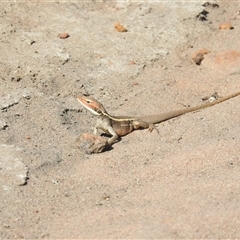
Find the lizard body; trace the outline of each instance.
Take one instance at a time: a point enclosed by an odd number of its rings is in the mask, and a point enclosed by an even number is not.
[[[80,96],[76,99],[88,110],[94,115],[98,117],[97,122],[94,128],[94,134],[97,134],[99,129],[112,136],[108,141],[107,141],[109,145],[113,144],[116,139],[120,136],[123,136],[137,129],[144,129],[149,128],[150,131],[152,131],[154,127],[154,124],[159,123],[184,114],[195,111],[205,108],[210,107],[232,98],[240,95],[240,92],[235,93],[214,101],[200,105],[195,106],[177,110],[175,110],[163,113],[145,116],[140,117],[122,116],[113,116],[108,113],[105,109],[103,105],[93,97]]]

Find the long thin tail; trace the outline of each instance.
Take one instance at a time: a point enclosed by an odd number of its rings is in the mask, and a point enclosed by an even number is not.
[[[210,107],[225,101],[229,99],[233,98],[239,95],[240,95],[240,91],[236,93],[232,94],[209,103],[204,104],[191,107],[168,112],[152,115],[146,116],[139,118],[142,120],[153,124],[162,122],[172,118],[191,112],[196,111],[201,109]]]

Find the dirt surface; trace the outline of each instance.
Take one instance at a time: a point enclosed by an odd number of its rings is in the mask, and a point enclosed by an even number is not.
[[[78,95],[89,94],[101,101],[112,115],[147,115],[201,104],[201,99],[217,92],[220,97],[239,91],[240,75],[240,2],[226,2],[185,1],[156,3],[126,2],[98,2],[94,1],[45,3],[28,1],[19,3],[8,2],[0,3],[1,32],[0,51],[1,55],[0,68],[1,83],[0,88],[1,105],[0,130],[0,234],[2,239],[25,238],[159,238],[240,238],[240,100],[239,96],[210,108],[176,118],[157,125],[158,132],[145,130],[132,132],[115,143],[112,150],[99,154],[87,155],[76,146],[76,139],[85,132],[91,133],[96,119],[75,100]],[[192,58],[199,50],[203,55],[196,55],[200,60],[196,65]],[[128,30],[123,32],[115,29],[117,23]],[[59,37],[63,33],[68,33],[69,38]]]

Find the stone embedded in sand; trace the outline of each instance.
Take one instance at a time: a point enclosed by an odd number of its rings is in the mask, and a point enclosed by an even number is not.
[[[204,55],[205,55],[211,52],[210,50],[204,48],[204,49],[199,50],[195,52],[192,56],[192,60],[198,65],[200,65],[203,59],[204,59]]]
[[[234,28],[231,23],[227,22],[225,23],[223,23],[219,25],[219,29],[222,30],[230,30],[234,29]]]
[[[223,71],[229,73],[239,72],[240,70],[240,51],[225,51],[227,52],[222,52],[215,54],[208,54],[204,59],[202,62],[202,65],[208,68],[213,69],[220,71]]]
[[[60,39],[65,39],[69,37],[70,35],[67,33],[60,33],[59,35]]]
[[[78,148],[79,148],[87,154],[98,153],[100,153],[106,150],[109,146],[107,143],[106,139],[105,139],[102,137],[97,135],[86,133],[84,133],[84,134],[76,139],[76,144]]]
[[[118,22],[114,23],[114,25],[115,29],[119,32],[127,32],[127,30],[123,25]]]
[[[28,170],[27,166],[23,163],[22,158],[18,156],[21,155],[21,149],[16,147],[12,145],[7,145],[4,144],[0,145],[0,151],[1,153],[0,158],[0,162],[1,178],[0,183],[1,187],[5,190],[9,190],[11,187],[25,185],[28,177]]]

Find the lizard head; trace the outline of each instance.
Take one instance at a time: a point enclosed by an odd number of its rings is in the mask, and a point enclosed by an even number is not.
[[[103,115],[106,111],[101,103],[94,98],[93,97],[85,96],[81,96],[77,97],[77,100],[88,110],[94,115],[98,116]]]

